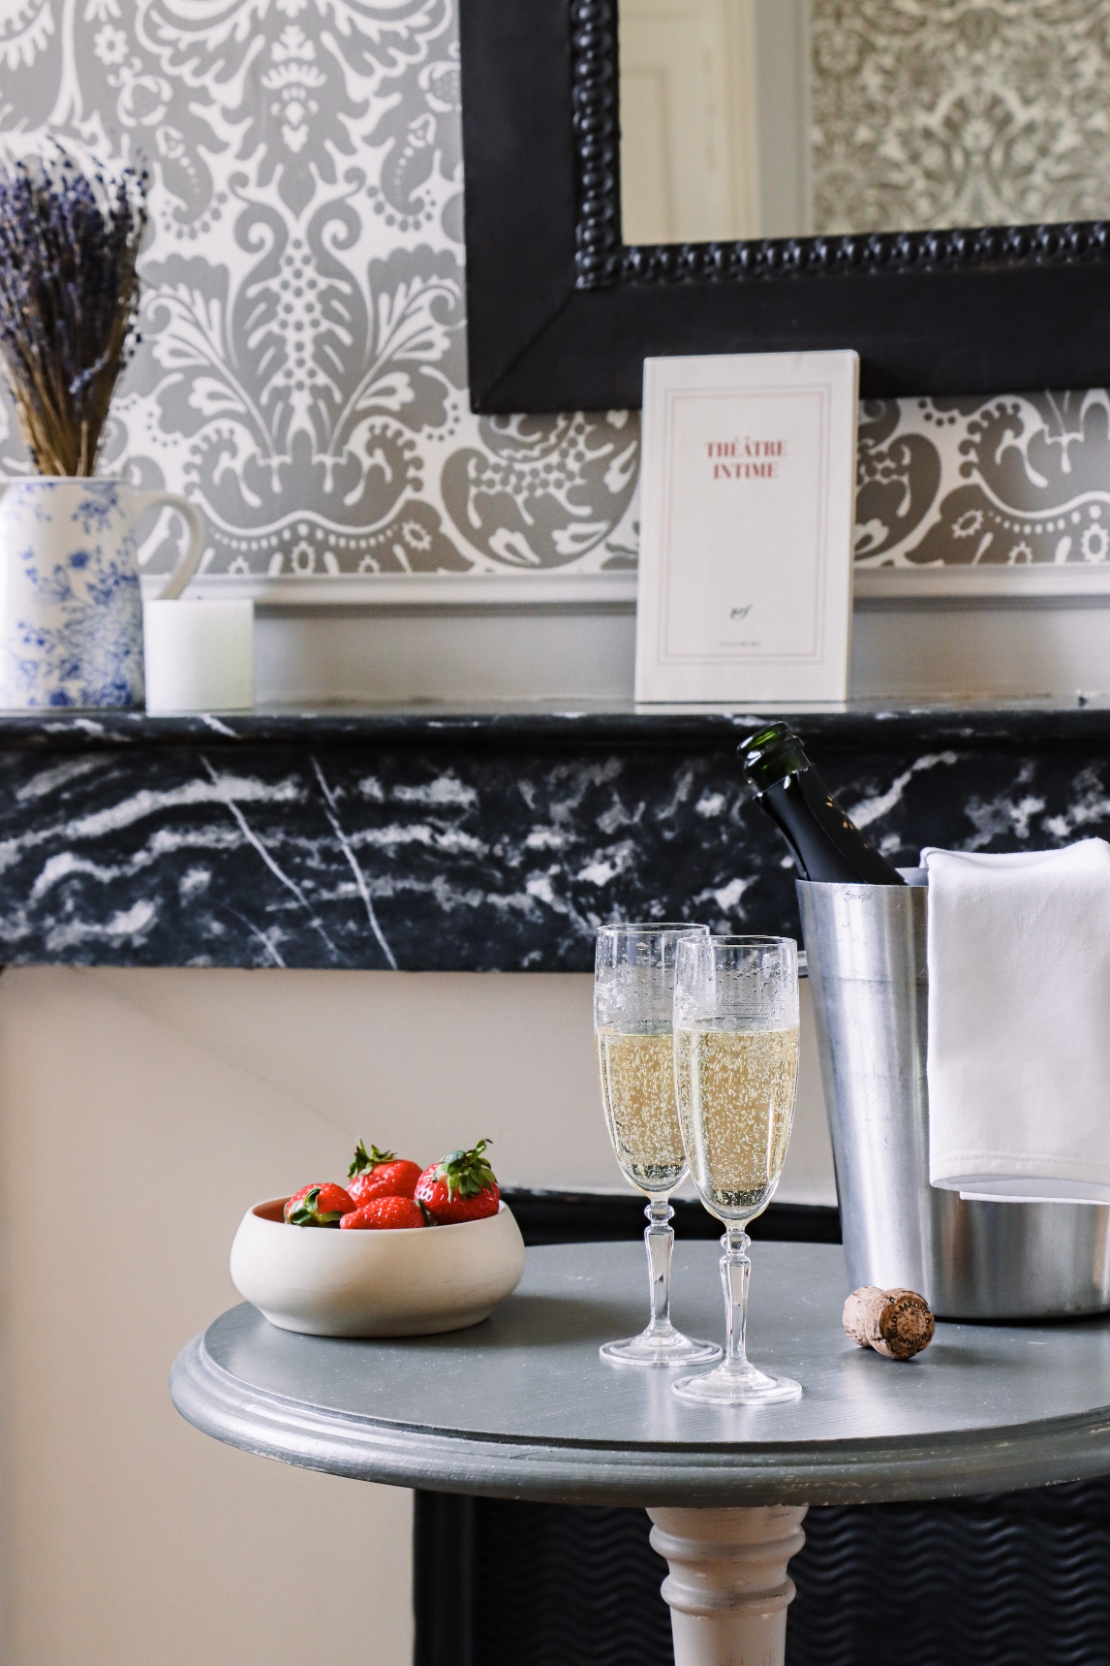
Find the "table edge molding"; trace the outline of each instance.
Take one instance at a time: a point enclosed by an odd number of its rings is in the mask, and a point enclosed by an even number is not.
[[[842,1505],[949,1498],[1083,1480],[1110,1473],[1110,1408],[989,1431],[847,1442],[831,1455],[799,1445],[766,1450],[608,1447],[501,1440],[423,1431],[308,1405],[243,1382],[211,1358],[202,1333],[183,1348],[171,1371],[170,1394],[178,1413],[199,1430],[230,1445],[292,1465],[384,1484],[482,1496],[599,1504],[763,1505],[800,1503]]]

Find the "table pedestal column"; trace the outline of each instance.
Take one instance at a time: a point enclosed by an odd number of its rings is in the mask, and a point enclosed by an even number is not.
[[[796,1591],[786,1572],[789,1559],[801,1549],[806,1539],[801,1527],[807,1506],[776,1506],[759,1508],[652,1508],[647,1511],[654,1524],[650,1543],[669,1562],[670,1572],[662,1586],[662,1595],[671,1608],[675,1666],[784,1666],[786,1611]]]

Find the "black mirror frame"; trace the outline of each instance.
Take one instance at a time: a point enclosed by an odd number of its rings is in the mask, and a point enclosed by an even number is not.
[[[862,396],[972,394],[1110,384],[1110,222],[639,247],[621,244],[616,0],[460,0],[470,400],[473,411],[485,413],[638,407],[644,356],[853,347],[861,354]]]

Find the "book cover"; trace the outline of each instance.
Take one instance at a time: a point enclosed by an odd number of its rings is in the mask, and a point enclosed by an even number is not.
[[[642,503],[637,630],[636,699],[649,702],[841,701],[848,695],[859,355],[849,349],[781,354],[699,356],[647,359],[644,366]]]

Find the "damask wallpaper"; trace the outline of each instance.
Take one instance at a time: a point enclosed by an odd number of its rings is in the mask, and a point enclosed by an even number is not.
[[[637,477],[638,424],[627,413],[477,419],[466,399],[458,49],[454,0],[0,0],[0,140],[10,152],[39,149],[49,137],[113,163],[143,156],[153,172],[152,231],[144,264],[143,344],[126,380],[101,466],[186,491],[205,510],[211,533],[206,572],[279,576],[607,568],[635,565],[632,501]],[[20,449],[5,402],[0,408],[0,473],[19,465]]]
[[[856,551],[858,566],[1101,564],[1110,560],[1110,391],[1099,389],[1057,394],[864,402],[860,413]]]
[[[629,412],[479,419],[469,412],[465,389],[462,197],[455,0],[0,0],[0,142],[13,154],[59,138],[74,154],[148,161],[154,177],[142,344],[121,392],[103,463],[145,484],[184,490],[203,507],[211,530],[206,572],[285,579],[366,576],[393,573],[594,573],[635,567],[638,418]],[[926,170],[915,203],[960,205],[957,218],[1027,217],[1085,209],[1073,158],[1110,148],[1110,124],[1097,105],[1110,57],[1092,0],[849,0],[815,0],[815,59],[829,155],[818,185],[833,202],[852,95],[883,138],[860,187],[890,209],[921,156]],[[858,555],[863,564],[1102,562],[1110,552],[1110,397],[1095,393],[873,404],[862,409]],[[977,133],[954,40],[989,58],[1000,30],[1028,46],[1024,115],[1004,147],[1026,209],[972,208],[960,182]],[[904,104],[889,42],[911,43],[922,76],[935,77],[936,133],[907,137],[892,119]],[[1034,67],[1053,72],[1062,55],[1083,66],[1085,92],[1065,118],[1037,127]],[[6,402],[0,399],[0,474],[24,466]],[[835,52],[832,22],[849,11],[871,31],[847,30]],[[172,558],[167,548],[152,555],[152,571]]]

